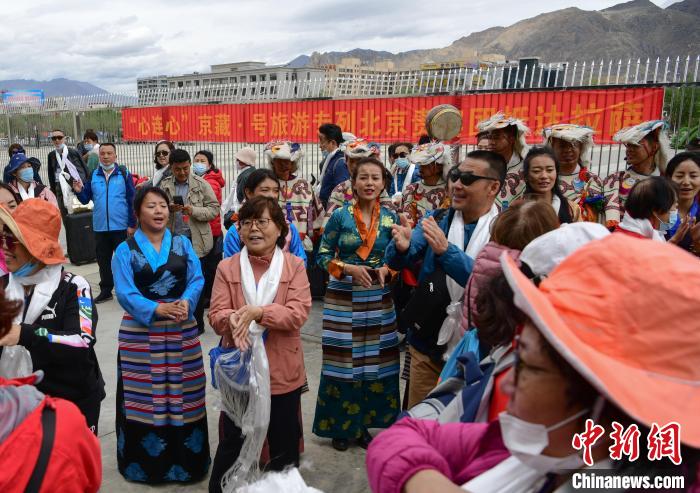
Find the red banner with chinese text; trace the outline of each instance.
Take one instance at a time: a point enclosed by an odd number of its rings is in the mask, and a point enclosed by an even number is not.
[[[425,116],[431,108],[440,104],[452,104],[463,113],[463,125],[460,142],[474,144],[477,122],[498,111],[523,119],[532,131],[527,141],[534,143],[541,142],[542,128],[555,123],[571,123],[587,125],[595,129],[595,142],[610,143],[615,132],[622,127],[661,117],[663,102],[663,88],[645,88],[484,93],[455,96],[437,96],[313,101],[126,108],[122,111],[123,136],[125,140],[140,141],[154,141],[164,139],[195,142],[263,142],[284,138],[303,143],[317,141],[317,129],[320,124],[328,122],[337,123],[343,130],[375,142],[416,141],[425,131]]]

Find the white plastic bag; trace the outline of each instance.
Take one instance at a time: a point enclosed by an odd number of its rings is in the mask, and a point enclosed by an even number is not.
[[[26,377],[32,374],[33,366],[30,353],[22,346],[16,345],[14,346],[7,346],[3,348],[0,358],[0,377],[9,379]]]
[[[262,336],[262,327],[253,323],[250,327],[251,348],[247,352],[234,351],[220,356],[215,363],[217,385],[221,394],[222,407],[231,420],[240,428],[245,438],[237,460],[222,478],[222,492],[230,493],[258,479],[259,475],[259,459],[268,429],[271,404],[269,366]]]
[[[235,493],[270,493],[274,492],[295,493],[323,493],[322,491],[312,487],[307,486],[297,468],[293,468],[282,472],[273,472],[266,474],[258,481],[251,485],[242,487],[237,489]]]

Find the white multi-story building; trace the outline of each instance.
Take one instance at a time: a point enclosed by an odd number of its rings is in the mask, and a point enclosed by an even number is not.
[[[297,68],[284,65],[268,66],[264,63],[250,61],[213,65],[209,73],[194,73],[175,76],[160,76],[141,78],[137,80],[139,100],[143,104],[158,104],[195,101],[205,102],[292,99],[323,97],[325,74],[324,69],[308,67]]]

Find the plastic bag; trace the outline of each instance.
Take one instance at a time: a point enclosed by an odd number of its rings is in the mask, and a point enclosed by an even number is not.
[[[16,378],[20,378],[28,376],[32,374],[33,366],[31,356],[27,349],[22,346],[17,345],[13,346],[8,346],[3,348],[0,358],[0,377],[11,379]]]
[[[458,367],[458,357],[459,357],[467,353],[473,353],[478,361],[479,359],[479,349],[480,349],[478,336],[476,327],[464,333],[462,338],[450,355],[442,371],[438,380],[438,384],[452,377],[458,376],[462,373],[462,369]]]
[[[269,422],[271,403],[269,366],[265,350],[261,327],[253,323],[250,328],[251,347],[245,353],[237,349],[229,352],[222,351],[214,362],[213,374],[221,397],[222,408],[237,427],[241,428],[244,441],[238,457],[231,468],[224,474],[221,484],[223,492],[230,493],[257,480],[260,474],[259,459],[266,436]]]
[[[307,486],[298,469],[294,468],[281,472],[273,472],[266,474],[258,481],[251,485],[242,487],[237,489],[235,493],[265,493],[274,492],[297,493],[323,493],[322,491],[312,487]]]

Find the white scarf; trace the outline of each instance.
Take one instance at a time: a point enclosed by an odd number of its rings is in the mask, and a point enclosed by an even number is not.
[[[654,229],[651,223],[648,219],[638,219],[632,218],[629,214],[625,214],[619,225],[620,228],[643,236],[646,238],[661,242],[666,242],[664,235],[658,231]]]
[[[154,175],[152,181],[152,185],[157,187],[163,178],[164,175],[169,168],[170,170],[170,165],[168,164],[159,169],[157,167],[155,170]]]
[[[79,174],[75,166],[68,158],[68,147],[64,145],[60,154],[58,148],[55,152],[59,169],[56,170],[56,176],[61,188],[63,201],[66,208],[69,214],[73,213],[75,193],[63,174],[66,170],[74,181],[81,181]]]
[[[321,189],[322,183],[327,172],[328,164],[332,158],[336,153],[340,151],[340,148],[336,148],[336,149],[328,154],[322,164],[320,178],[318,184],[316,187],[316,193],[319,194]]]
[[[447,290],[450,294],[451,302],[446,309],[447,315],[441,327],[438,337],[438,345],[447,344],[447,350],[444,356],[447,360],[451,352],[458,343],[462,336],[460,328],[462,311],[462,304],[465,288],[459,284],[448,275],[446,279]],[[490,239],[490,228],[492,221],[498,214],[498,208],[493,203],[490,210],[479,218],[465,251],[468,257],[475,259],[479,253]],[[464,221],[461,211],[456,211],[453,217],[448,234],[448,242],[456,245],[461,249],[464,244]]]
[[[34,182],[31,182],[29,186],[26,190],[18,180],[17,184],[17,188],[20,195],[22,201],[32,198],[34,198],[35,184]]]
[[[406,176],[404,180],[400,191],[399,192],[398,181],[399,169],[397,166],[397,170],[394,176],[394,188],[395,192],[392,198],[395,200],[402,197],[407,187],[411,182],[412,177],[415,170],[415,164],[411,162],[407,169]]]
[[[222,478],[222,490],[227,493],[234,490],[251,479],[257,479],[259,459],[269,425],[271,401],[269,365],[262,335],[265,328],[252,320],[249,330],[251,340],[249,378],[250,389],[248,402],[238,423],[245,437],[238,457]],[[276,247],[269,267],[256,285],[253,269],[249,259],[247,247],[244,246],[240,253],[241,284],[246,304],[250,306],[264,306],[272,303],[277,293],[284,263],[284,254],[280,248]],[[223,385],[220,390],[223,398],[226,392]]]
[[[6,294],[9,299],[14,300],[21,301],[23,305],[19,315],[15,319],[13,323],[22,323],[33,324],[45,309],[58,286],[62,278],[62,265],[51,265],[43,268],[34,274],[27,276],[20,277],[10,274]],[[30,303],[25,316],[23,319],[25,292],[23,288],[27,286],[34,286],[33,292]]]
[[[551,204],[553,208],[555,213],[558,215],[560,210],[561,205],[561,201],[559,197],[557,195],[553,194],[552,195],[552,200]]]

